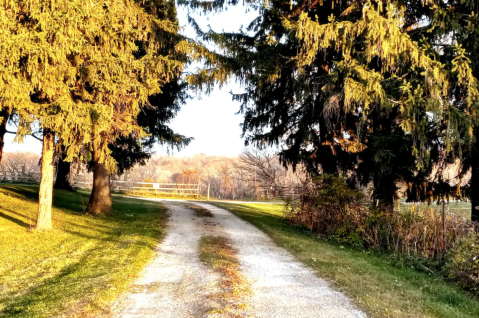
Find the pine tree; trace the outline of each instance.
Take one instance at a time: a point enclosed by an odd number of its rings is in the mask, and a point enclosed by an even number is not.
[[[0,52],[0,107],[10,109],[15,108],[21,119],[18,133],[20,137],[29,131],[31,123],[37,120],[67,148],[67,161],[77,156],[81,159],[89,159],[92,155],[107,169],[114,168],[114,161],[109,154],[108,144],[123,134],[141,138],[146,134],[136,122],[136,117],[142,106],[148,102],[148,96],[160,92],[162,85],[178,75],[185,63],[160,52],[163,46],[178,30],[177,24],[167,19],[159,19],[155,12],[158,1],[107,0],[25,1],[5,1],[0,4],[0,24],[2,48]],[[41,189],[49,189],[50,194],[40,195],[40,215],[51,215],[51,191],[54,179],[49,177],[49,166],[45,164],[45,176],[42,180]],[[44,147],[43,158],[53,157],[54,147],[50,147],[52,139],[48,139],[48,145]]]
[[[471,70],[457,70],[462,78],[466,78],[472,76],[479,79],[479,31],[479,18],[478,14],[479,10],[479,1],[475,0],[454,0],[452,1],[443,1],[435,3],[434,10],[435,27],[445,38],[449,39],[449,45],[444,45],[444,55],[451,55],[451,44],[456,42],[462,46],[464,53],[458,60],[470,64]],[[462,177],[467,171],[471,170],[471,178],[469,185],[468,194],[471,200],[471,218],[475,221],[479,221],[479,210],[475,207],[479,207],[479,129],[477,124],[479,103],[476,101],[475,107],[470,111],[473,121],[475,121],[475,126],[472,132],[474,139],[472,147],[468,148],[460,148],[463,167]],[[473,103],[472,99],[464,98],[465,94],[463,90],[458,89],[453,92],[455,101],[463,108],[469,108],[469,104]],[[479,85],[477,82],[471,81],[467,82],[470,86]]]
[[[189,144],[192,139],[176,133],[167,125],[176,115],[188,97],[186,90],[188,85],[178,79],[170,82],[162,87],[162,93],[150,96],[149,99],[150,106],[143,109],[137,117],[138,124],[145,129],[147,137],[142,140],[131,138],[120,137],[115,142],[109,146],[111,153],[117,164],[117,173],[122,174],[137,164],[144,165],[151,156],[153,152],[153,146],[159,144],[178,151]]]
[[[249,33],[220,34],[198,30],[203,39],[218,44],[224,51],[224,71],[241,78],[246,86],[246,93],[233,97],[242,103],[241,110],[245,116],[243,130],[248,142],[259,146],[277,144],[282,146],[280,157],[284,163],[305,163],[312,175],[321,172],[335,174],[342,173],[365,185],[372,181],[375,185],[373,199],[391,206],[396,191],[395,183],[401,179],[417,186],[425,181],[432,162],[445,153],[452,158],[471,145],[472,139],[469,132],[475,126],[470,116],[477,100],[477,87],[466,52],[459,46],[453,46],[451,55],[443,56],[440,43],[444,38],[444,32],[431,28],[437,23],[435,2],[379,1],[318,1],[290,2],[268,1],[266,6],[260,9],[260,16],[248,28]],[[459,106],[454,95],[455,91],[461,91],[464,104]],[[421,194],[410,191],[410,198],[419,198]]]
[[[143,164],[151,155],[151,148],[156,143],[165,144],[180,148],[188,144],[190,139],[175,133],[168,128],[167,124],[176,114],[180,107],[180,104],[184,102],[186,85],[185,83],[180,84],[179,76],[172,76],[169,82],[164,84],[161,88],[161,93],[154,94],[148,97],[148,101],[138,114],[136,124],[144,129],[145,134],[139,138],[134,135],[116,135],[112,132],[108,133],[116,138],[107,138],[108,148],[112,157],[115,161],[115,169],[121,174],[138,163]],[[107,212],[111,207],[110,176],[103,164],[94,159],[93,164],[94,177],[93,184],[94,184],[87,211],[95,214]],[[159,1],[143,3],[145,10],[161,20],[167,20],[177,25],[177,21],[175,4],[171,1]],[[175,48],[184,38],[171,34],[164,42],[159,52],[167,56],[173,56],[176,60],[187,62],[186,52],[179,51]],[[141,48],[136,52],[137,58],[144,56],[147,52]]]

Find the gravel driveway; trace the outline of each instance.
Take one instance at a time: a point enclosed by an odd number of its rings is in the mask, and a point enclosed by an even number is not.
[[[331,289],[325,281],[319,278],[310,270],[295,260],[291,254],[274,244],[271,239],[258,229],[223,209],[204,203],[194,203],[211,211],[215,217],[206,219],[195,216],[192,210],[186,208],[186,203],[166,201],[162,203],[170,210],[169,224],[166,237],[157,249],[157,256],[145,269],[140,279],[132,285],[130,291],[120,299],[114,307],[115,317],[223,317],[219,313],[210,314],[209,309],[213,307],[210,296],[217,291],[218,276],[198,260],[198,245],[200,237],[208,235],[220,235],[229,237],[237,250],[242,274],[251,285],[252,294],[242,301],[248,305],[241,314],[242,317],[276,317],[299,318],[316,317],[333,318],[366,317],[366,315],[354,307],[344,295]],[[225,313],[224,317],[232,317]]]

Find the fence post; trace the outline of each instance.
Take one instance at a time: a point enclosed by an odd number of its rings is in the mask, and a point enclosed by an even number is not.
[[[445,214],[445,207],[444,200],[443,198],[441,207],[442,211],[442,232],[443,250],[443,257],[446,252],[446,231]]]

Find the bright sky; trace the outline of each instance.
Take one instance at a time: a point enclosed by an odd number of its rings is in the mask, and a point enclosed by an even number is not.
[[[171,122],[170,127],[178,133],[195,138],[189,146],[180,152],[175,151],[174,156],[189,156],[200,153],[210,156],[220,155],[231,156],[238,155],[244,147],[244,141],[240,138],[241,132],[240,124],[242,120],[242,115],[235,115],[239,108],[239,104],[231,100],[230,92],[242,92],[241,87],[234,82],[213,91],[209,96],[203,95],[198,99],[193,91],[194,98],[184,105],[176,118]],[[204,29],[209,25],[216,31],[237,31],[242,25],[246,27],[256,16],[256,12],[246,12],[244,7],[239,6],[219,14],[207,17],[203,16],[193,15]],[[6,134],[5,152],[20,151],[24,152],[28,151],[41,153],[41,142],[31,137],[26,137],[21,144],[13,142],[14,135]],[[194,38],[195,32],[187,23],[187,10],[179,7],[178,12],[179,23],[184,29],[183,34]],[[166,155],[166,150],[159,145],[156,150],[157,155]],[[10,130],[15,129],[10,126]]]

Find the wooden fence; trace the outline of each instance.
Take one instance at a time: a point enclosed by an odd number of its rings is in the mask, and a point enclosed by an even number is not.
[[[40,183],[41,173],[29,173],[25,174],[21,173],[0,173],[0,182],[3,183],[13,183],[32,184],[36,184]]]
[[[119,191],[134,195],[161,196],[188,196],[198,198],[199,196],[199,184],[166,183],[131,182],[129,181],[111,180],[111,189],[114,191]],[[82,182],[75,182],[74,187],[86,189],[92,189],[92,180]]]

